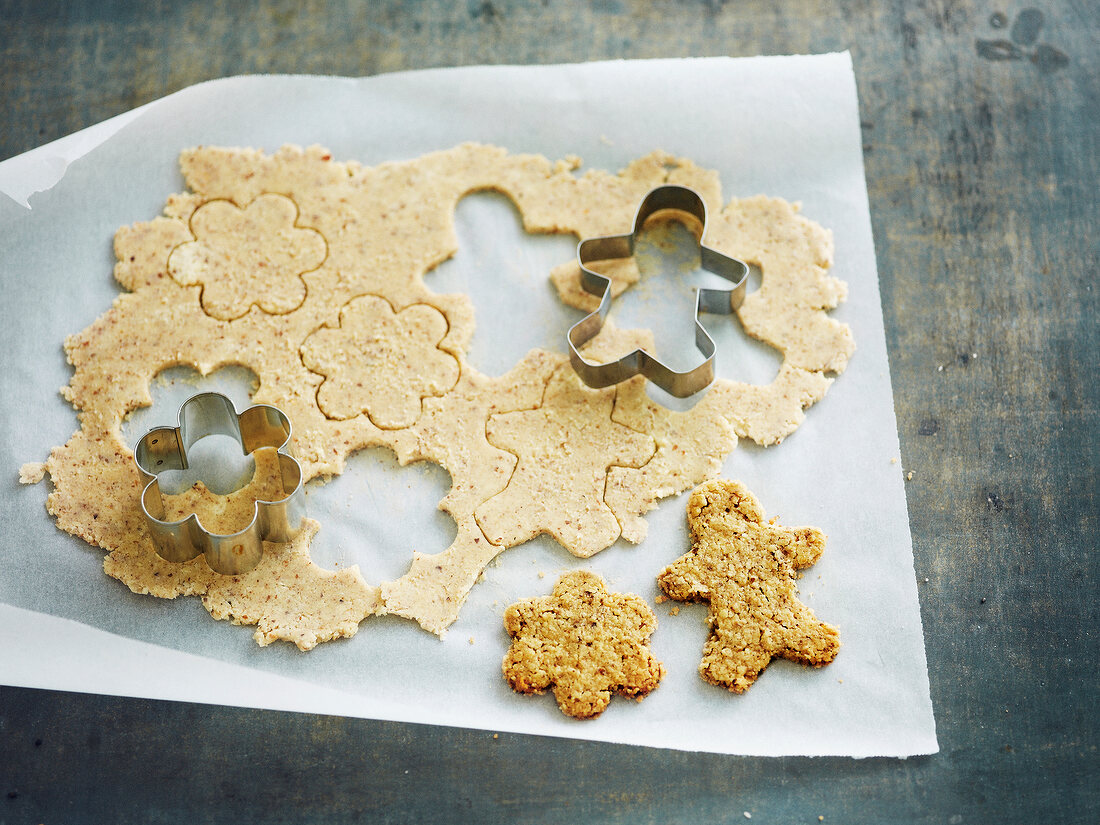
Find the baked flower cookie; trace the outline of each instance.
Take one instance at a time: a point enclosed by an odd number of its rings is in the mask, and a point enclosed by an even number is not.
[[[629,594],[609,593],[602,578],[588,571],[575,571],[562,576],[549,597],[530,599],[513,604],[505,611],[504,624],[513,642],[503,661],[503,674],[515,692],[540,693],[551,687],[562,712],[579,719],[596,717],[606,709],[613,693],[640,699],[656,688],[665,671],[649,649],[649,639],[657,625],[655,614],[641,598]]]
[[[775,656],[818,667],[834,660],[840,646],[838,629],[820,621],[797,597],[796,570],[815,564],[825,548],[825,535],[815,527],[788,528],[765,520],[764,510],[750,491],[737,481],[714,480],[695,488],[688,503],[688,520],[693,548],[660,573],[656,581],[671,599],[688,602],[708,601],[711,635],[706,643],[699,671],[704,680],[737,693],[745,692]]]

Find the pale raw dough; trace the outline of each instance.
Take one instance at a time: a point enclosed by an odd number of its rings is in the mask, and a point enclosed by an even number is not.
[[[620,535],[619,523],[603,498],[608,470],[615,466],[641,467],[654,456],[654,439],[611,420],[617,388],[593,389],[583,385],[569,365],[562,365],[551,378],[541,406],[534,410],[503,413],[490,417],[486,433],[490,442],[515,454],[519,460],[506,489],[481,504],[474,513],[481,529],[492,543],[510,547],[547,532],[577,556],[588,557],[612,544]]]
[[[578,556],[596,554],[621,536],[636,543],[646,535],[644,515],[659,500],[713,477],[739,436],[774,445],[799,426],[806,408],[821,399],[854,350],[850,330],[826,315],[845,295],[845,285],[828,274],[832,253],[831,235],[785,201],[756,197],[723,204],[717,174],[658,151],[637,160],[616,175],[594,170],[578,175],[575,157],[557,162],[483,145],[467,144],[412,160],[369,166],[334,161],[324,149],[285,147],[270,155],[256,150],[202,147],[183,152],[181,167],[190,192],[169,196],[162,216],[117,231],[115,279],[127,290],[94,324],[65,342],[74,375],[63,393],[79,412],[81,428],[64,446],[54,448],[46,465],[55,486],[47,504],[59,527],[107,550],[104,569],[136,591],[166,598],[198,594],[213,616],[256,626],[260,643],[286,638],[303,648],[355,632],[362,618],[381,611],[402,615],[441,635],[454,620],[481,570],[499,552],[542,532],[552,535]],[[690,412],[671,412],[650,401],[639,378],[601,391],[582,386],[562,353],[532,352],[507,375],[492,380],[465,361],[475,319],[467,296],[435,294],[423,276],[455,252],[454,207],[467,193],[490,188],[512,198],[529,232],[561,232],[583,237],[627,232],[642,196],[663,182],[693,186],[704,197],[711,215],[706,243],[763,269],[763,285],[738,312],[747,333],[781,350],[785,361],[771,384],[756,387],[720,380]],[[128,412],[151,403],[150,381],[167,366],[191,365],[203,375],[228,364],[244,365],[258,377],[253,402],[277,405],[294,423],[294,448],[307,480],[341,473],[349,454],[370,446],[390,446],[402,462],[430,460],[450,471],[453,487],[441,503],[459,528],[451,548],[432,554],[416,550],[416,529],[410,529],[410,569],[403,577],[372,588],[354,568],[332,574],[308,561],[314,524],[289,546],[269,546],[262,565],[244,577],[219,577],[200,559],[183,565],[164,562],[151,550],[138,502],[141,482],[119,428]],[[556,266],[552,279],[564,301],[590,309],[593,298],[579,289],[575,260]],[[645,334],[609,328],[590,344],[589,352],[612,354]],[[633,261],[616,261],[606,268],[619,292],[638,279]],[[218,505],[201,489],[179,500],[201,514]]]
[[[263,194],[242,209],[227,201],[212,201],[197,208],[191,215],[190,231],[196,239],[176,247],[168,258],[169,272],[180,284],[201,284],[203,288],[201,303],[207,314],[230,321],[245,314],[253,304],[268,313],[286,313],[298,308],[306,298],[306,287],[301,275],[320,266],[326,255],[325,241],[318,231],[296,226],[297,211],[293,201],[280,194]]]
[[[21,465],[19,472],[19,483],[27,485],[36,484],[44,479],[46,471],[46,464],[43,462],[28,462]]]
[[[384,299],[364,295],[350,302],[341,310],[339,328],[322,328],[306,339],[301,350],[303,362],[313,371],[326,377],[318,392],[317,404],[328,418],[344,420],[366,413],[377,426],[386,429],[401,429],[412,425],[420,417],[423,398],[430,396],[442,396],[453,388],[459,377],[459,360],[437,348],[448,331],[447,319],[439,310],[424,304],[415,304],[396,313]]]

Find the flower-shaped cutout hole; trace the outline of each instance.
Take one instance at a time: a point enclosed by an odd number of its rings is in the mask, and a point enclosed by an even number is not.
[[[314,563],[326,569],[345,569],[357,564],[375,581],[391,581],[399,578],[409,570],[410,543],[423,553],[441,552],[454,542],[457,530],[453,517],[436,506],[451,487],[451,479],[446,470],[434,463],[424,461],[402,466],[389,448],[375,447],[360,450],[349,456],[343,472],[323,484],[308,485],[304,490],[310,516],[325,527],[310,544],[310,556]],[[394,513],[416,513],[416,538],[410,536],[407,524],[394,520]]]
[[[302,306],[307,292],[303,275],[320,267],[327,256],[327,244],[319,231],[297,226],[298,208],[290,198],[277,194],[265,194],[257,197],[242,209],[230,201],[217,200],[201,205],[191,217],[190,228],[195,240],[179,245],[170,255],[168,265],[170,276],[182,285],[202,285],[201,302],[204,312],[220,320],[233,320],[246,314],[253,305],[270,314],[286,314]]]
[[[415,304],[395,312],[387,300],[369,295],[353,299],[341,309],[338,328],[322,327],[307,338],[300,349],[305,367],[325,378],[317,393],[318,406],[327,418],[344,421],[365,413],[376,426],[385,429],[399,429],[413,425],[420,414],[423,398],[430,396],[441,396],[453,388],[458,381],[460,368],[456,357],[438,347],[450,328],[447,319],[437,308],[424,304]]]

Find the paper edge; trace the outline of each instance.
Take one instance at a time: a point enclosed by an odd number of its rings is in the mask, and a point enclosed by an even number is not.
[[[693,748],[679,744],[657,746],[628,738],[600,736],[598,729],[589,728],[583,740],[564,730],[529,732],[509,724],[489,729],[481,725],[411,719],[393,709],[366,711],[377,700],[240,665],[184,652],[125,637],[72,620],[0,603],[0,655],[7,664],[1,681],[5,686],[72,693],[355,718],[580,741],[597,741],[615,745],[750,758],[885,758],[902,759],[929,755],[939,752],[934,733],[930,742],[920,736],[912,748],[884,754],[878,750],[861,753],[827,751],[800,753]],[[89,666],[85,654],[90,648],[97,651],[95,666]],[[242,692],[260,699],[246,704],[240,699]],[[599,725],[598,719],[576,724]]]
[[[8,686],[82,693],[298,712],[308,705],[312,713],[364,715],[356,710],[361,698],[341,691],[240,665],[171,649],[122,636],[72,620],[0,603],[0,653],[6,663],[2,683]],[[242,685],[257,688],[257,695],[269,701],[244,706],[237,697]],[[86,654],[89,649],[97,650],[96,666],[88,666]],[[140,662],[140,673],[134,674],[133,661]]]
[[[398,70],[354,77],[350,76],[300,73],[258,73],[231,75],[193,84],[97,123],[26,151],[0,162],[0,193],[25,210],[33,210],[30,200],[33,196],[47,192],[63,180],[70,166],[104,143],[147,111],[176,98],[193,94],[197,90],[241,81],[291,79],[301,79],[356,83],[366,80],[432,75],[438,73],[475,73],[486,70],[537,71],[555,68],[576,67],[590,68],[606,65],[689,63],[727,63],[749,61],[794,60],[829,58],[845,58],[848,72],[853,66],[850,50],[809,54],[760,55],[739,57],[725,56],[644,58],[636,59],[622,58],[565,63],[527,64],[476,64],[465,66]]]
[[[33,655],[8,657],[18,664],[4,675],[2,682],[14,686],[151,699],[356,717],[482,730],[483,726],[453,722],[428,722],[404,718],[398,713],[363,712],[364,697],[254,669],[130,639],[68,620],[0,603],[0,652],[9,653],[9,645]],[[151,108],[210,87],[249,81],[264,82],[281,79],[317,80],[352,83],[386,78],[494,71],[505,68],[527,72],[563,67],[588,69],[602,65],[709,63],[841,59],[858,110],[859,98],[851,52],[847,50],[815,54],[621,59],[530,65],[477,65],[404,70],[357,77],[289,73],[231,75],[194,84],[94,125],[0,162],[0,192],[30,211],[30,197],[49,190],[63,179],[71,164],[93,151]],[[34,630],[54,622],[63,623],[57,629],[67,640],[74,627],[101,636],[97,641],[113,652],[134,645],[146,657],[173,662],[191,676],[187,681],[174,677],[164,684],[136,683],[128,678],[119,685],[88,669],[80,679],[65,679],[25,681],[23,674],[35,669],[28,662],[43,649],[34,645],[19,647],[12,642],[14,629],[19,629],[21,639],[36,639]],[[792,754],[682,747],[675,745],[658,746],[615,738],[586,735],[594,741],[662,749],[753,757],[788,757],[904,758],[938,753],[939,747],[927,665],[926,641],[915,574],[910,513],[904,487],[907,544],[916,600],[931,730],[917,738],[929,740],[914,749],[885,754],[880,750],[863,754],[822,752]],[[287,690],[285,696],[302,696],[294,701],[243,704],[239,698],[223,696],[218,679],[259,683]],[[872,245],[876,291],[881,312],[881,294],[865,170],[860,151],[861,210]],[[36,189],[12,187],[11,180],[33,173],[36,163],[42,181],[56,173],[54,180]],[[568,731],[542,731],[538,733],[500,728],[511,733],[572,739]],[[197,677],[196,661],[216,671],[233,671],[222,676]],[[894,440],[900,450],[896,411],[892,409]],[[893,384],[887,352],[887,382],[893,394]],[[96,686],[73,684],[88,679]],[[333,705],[321,707],[320,699],[330,700]],[[180,683],[189,685],[188,691],[179,690]],[[284,697],[278,689],[272,695]]]
[[[870,198],[867,184],[864,152],[858,126],[854,136],[858,142],[854,149],[858,151],[861,161],[859,165],[859,184],[860,202],[856,211],[863,225],[862,229],[870,240],[871,263],[874,269],[873,287],[878,305],[885,353],[885,380],[890,392],[890,410],[895,454],[901,458],[900,433],[894,397],[894,381],[889,347],[886,339],[885,316],[882,298],[881,278],[873,224],[870,209]],[[898,479],[905,516],[905,546],[907,550],[908,569],[910,573],[910,591],[916,605],[916,619],[920,637],[921,673],[923,680],[923,695],[927,696],[927,715],[931,725],[930,737],[933,748],[929,753],[939,753],[938,729],[932,696],[927,650],[928,641],[924,626],[920,590],[917,585],[916,560],[913,545],[912,521],[905,481],[899,473]],[[858,118],[860,101],[858,84],[850,51],[844,51],[848,64],[847,78],[850,84],[849,91],[855,103]]]

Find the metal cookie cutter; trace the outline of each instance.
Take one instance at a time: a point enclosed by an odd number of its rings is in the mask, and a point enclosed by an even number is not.
[[[588,262],[633,256],[636,237],[649,217],[661,210],[675,210],[695,216],[702,226],[701,240],[706,234],[706,206],[701,196],[689,187],[666,185],[651,190],[642,201],[635,216],[632,233],[624,235],[598,237],[580,241],[577,252],[581,270],[581,284],[587,292],[601,297],[599,307],[572,327],[567,334],[571,364],[586,385],[597,388],[613,385],[640,374],[674,397],[685,398],[707,387],[714,379],[715,343],[699,320],[699,312],[731,314],[741,305],[745,296],[748,268],[744,262],[726,255],[700,242],[701,264],[703,268],[724,278],[733,285],[728,289],[698,288],[695,312],[696,347],[705,358],[702,364],[685,372],[674,371],[644,349],[637,349],[613,362],[601,363],[589,361],[578,350],[599,332],[605,321],[611,305],[611,280],[588,268]]]
[[[193,396],[180,407],[177,427],[153,428],[141,438],[135,450],[135,462],[146,484],[141,496],[141,504],[157,554],[169,561],[186,562],[203,553],[212,570],[224,574],[239,574],[253,569],[262,557],[263,541],[288,542],[298,533],[304,512],[301,466],[289,453],[291,426],[289,419],[277,408],[267,405],[251,406],[238,415],[231,400],[218,393],[210,392]],[[161,471],[188,468],[187,451],[200,439],[213,434],[227,435],[237,439],[245,455],[267,446],[277,450],[284,498],[274,501],[255,501],[253,518],[245,528],[233,534],[214,534],[205,529],[194,512],[182,521],[168,522],[157,476]]]

